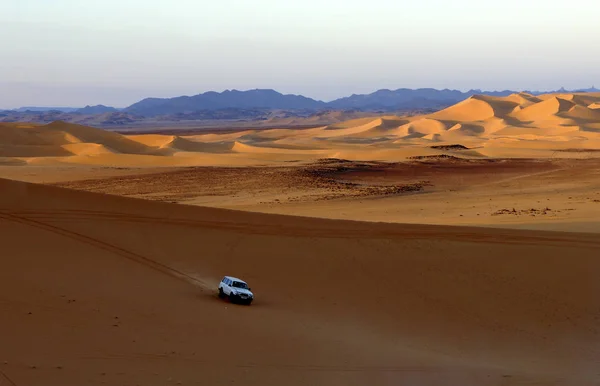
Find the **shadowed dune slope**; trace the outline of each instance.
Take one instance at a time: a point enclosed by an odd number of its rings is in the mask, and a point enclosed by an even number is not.
[[[517,103],[520,107],[525,107],[532,104],[540,102],[541,100],[533,95],[526,93],[520,93],[516,94],[513,94],[505,98],[506,100]]]
[[[567,112],[564,115],[569,118],[578,119],[596,122],[600,122],[600,110],[593,109],[579,105],[575,105]]]
[[[147,146],[136,142],[120,134],[104,130],[73,124],[62,122],[56,122],[40,127],[41,135],[52,135],[56,136],[63,135],[66,140],[71,143],[95,143],[100,144],[116,152],[131,154],[144,154],[148,152]]]
[[[557,97],[551,98],[530,106],[515,114],[516,118],[522,121],[534,121],[558,114],[567,112],[576,105],[569,100]]]
[[[0,281],[0,360],[0,379],[20,385],[182,384],[245,385],[287,384],[368,385],[519,385],[523,384],[594,385],[600,381],[597,365],[600,355],[599,241],[595,235],[357,222],[281,216],[176,205],[0,180],[0,234],[2,238]],[[214,296],[218,279],[227,273],[247,279],[257,296],[251,307],[234,306]]]
[[[122,135],[108,131],[84,126],[57,121],[44,126],[22,125],[0,125],[0,144],[3,148],[0,152],[0,156],[31,157],[80,155],[80,151],[87,154],[97,145],[99,153],[112,152],[130,154],[146,154],[149,150],[147,146],[131,140]]]

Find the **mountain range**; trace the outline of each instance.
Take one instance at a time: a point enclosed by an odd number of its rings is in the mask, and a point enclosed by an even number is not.
[[[185,96],[164,99],[154,98],[147,98],[126,108],[125,111],[146,116],[180,113],[187,113],[202,110],[217,110],[229,108],[248,109],[309,109],[316,110],[327,107],[326,103],[302,96],[296,95],[284,95],[276,91],[267,89],[256,89],[247,91],[227,90],[221,93],[209,92],[193,96]]]
[[[81,108],[57,108],[27,107],[8,111],[0,112],[0,120],[9,121],[29,120],[34,121],[45,121],[62,113],[77,116],[93,116],[111,114],[118,114],[117,122],[137,120],[144,118],[167,120],[201,120],[207,117],[214,119],[260,119],[274,111],[300,112],[304,116],[308,113],[327,111],[398,112],[437,110],[450,106],[474,95],[507,96],[521,91],[508,90],[498,91],[486,91],[475,89],[464,92],[458,90],[425,88],[415,89],[402,88],[395,90],[382,89],[370,94],[355,94],[328,102],[321,101],[299,95],[283,94],[271,89],[257,89],[244,91],[228,90],[220,93],[212,91],[192,96],[183,96],[171,98],[147,98],[123,109],[100,105]],[[561,89],[552,91],[523,91],[533,95],[551,93],[600,92],[600,90],[593,87],[588,89],[570,90]]]
[[[228,90],[221,93],[209,92],[192,96],[184,96],[172,98],[147,98],[124,109],[127,112],[145,116],[152,116],[172,114],[184,114],[204,110],[217,110],[229,108],[246,109],[320,110],[349,110],[374,111],[378,110],[391,111],[429,108],[433,109],[446,107],[474,95],[483,94],[494,96],[507,96],[517,92],[512,90],[496,91],[484,91],[477,89],[464,92],[446,89],[440,90],[431,88],[411,89],[404,88],[395,90],[379,90],[370,94],[353,95],[329,102],[325,102],[298,95],[285,95],[271,89],[259,89],[244,91]],[[546,93],[575,92],[600,92],[593,87],[589,89],[568,91],[564,89],[548,92],[524,91],[534,95]]]

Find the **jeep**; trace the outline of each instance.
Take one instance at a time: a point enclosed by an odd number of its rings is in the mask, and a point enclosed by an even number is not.
[[[254,296],[251,290],[246,282],[238,278],[233,277],[229,276],[225,276],[221,281],[218,288],[218,293],[220,298],[228,298],[232,303],[236,303],[249,304],[254,300]]]

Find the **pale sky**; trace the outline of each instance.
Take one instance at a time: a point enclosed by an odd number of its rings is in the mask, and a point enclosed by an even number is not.
[[[355,93],[369,93],[382,88],[421,87],[499,90],[578,88],[600,85],[600,22],[600,0],[493,0],[139,0],[0,0],[0,109],[27,106],[78,106],[100,104],[124,107],[148,96],[165,97],[196,94],[210,90],[272,88],[284,93],[301,94],[321,100],[330,100]]]

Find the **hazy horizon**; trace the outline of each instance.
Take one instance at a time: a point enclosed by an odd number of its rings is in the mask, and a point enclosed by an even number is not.
[[[78,107],[100,104],[125,107],[146,97],[171,97],[232,89],[273,89],[286,94],[297,94],[326,101],[353,94],[371,93],[379,89],[415,88],[505,90],[528,90],[581,89],[600,83],[600,53],[588,47],[590,39],[600,31],[595,17],[600,9],[600,4],[590,0],[580,1],[576,7],[561,1],[531,0],[527,2],[512,0],[491,4],[470,0],[425,0],[415,4],[403,4],[390,0],[346,0],[281,2],[276,0],[227,0],[206,4],[190,0],[171,2],[164,0],[109,0],[85,4],[75,0],[9,0],[0,17],[2,35],[13,37],[0,43],[5,58],[0,64],[0,108],[8,109],[29,106]]]

